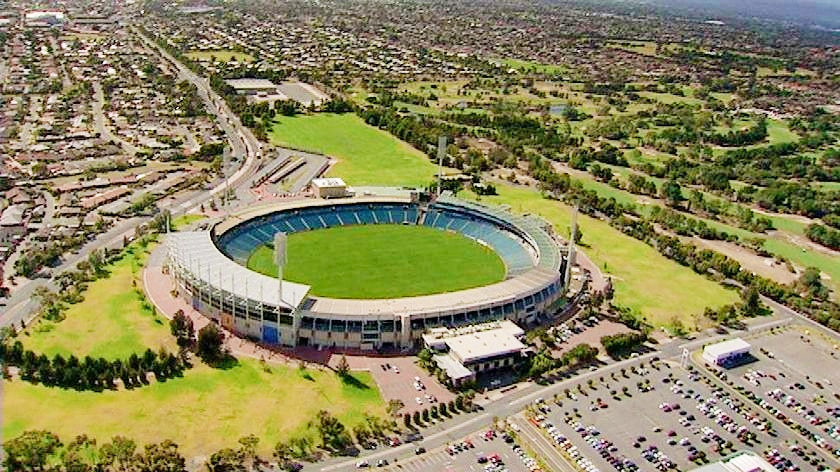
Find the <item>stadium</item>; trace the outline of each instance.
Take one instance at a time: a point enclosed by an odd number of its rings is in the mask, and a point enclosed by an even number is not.
[[[446,193],[432,200],[415,192],[404,195],[378,196],[370,195],[338,199],[307,199],[255,207],[233,214],[206,230],[169,234],[166,266],[174,281],[174,290],[198,311],[233,332],[263,343],[289,347],[306,346],[385,350],[407,349],[418,345],[424,332],[433,327],[465,325],[500,319],[529,323],[561,306],[567,253],[546,223],[535,217],[514,215],[504,209],[461,200]],[[282,255],[271,247],[278,233],[284,233]],[[315,236],[314,246],[296,246]],[[274,259],[281,264],[281,276],[277,277]],[[425,267],[419,271],[411,270],[415,265]],[[286,260],[286,237],[290,254]],[[357,237],[352,231],[364,231]]]

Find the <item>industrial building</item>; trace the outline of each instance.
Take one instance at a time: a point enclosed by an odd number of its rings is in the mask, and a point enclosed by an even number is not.
[[[704,361],[710,365],[725,367],[735,365],[749,356],[750,344],[740,338],[736,338],[729,340],[709,345],[704,348],[702,356]]]

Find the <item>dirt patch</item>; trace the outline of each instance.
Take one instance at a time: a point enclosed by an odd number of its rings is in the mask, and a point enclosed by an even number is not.
[[[739,262],[743,268],[760,276],[765,277],[782,284],[788,284],[793,282],[798,278],[798,274],[791,272],[786,265],[771,257],[764,257],[757,254],[750,250],[733,243],[722,241],[713,241],[695,237],[690,239],[701,246],[715,251],[725,255]]]

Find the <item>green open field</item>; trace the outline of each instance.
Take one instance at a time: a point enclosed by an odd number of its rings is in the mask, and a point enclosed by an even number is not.
[[[799,135],[794,132],[790,129],[785,121],[770,119],[767,122],[767,131],[770,144],[775,144],[787,142],[797,142],[801,139]]]
[[[297,367],[272,365],[265,367],[255,360],[245,359],[231,369],[219,370],[199,364],[178,378],[128,391],[82,392],[34,385],[20,380],[3,381],[3,438],[10,439],[29,429],[44,429],[55,432],[66,442],[81,434],[86,434],[102,442],[117,434],[131,438],[140,444],[171,439],[177,443],[185,456],[207,455],[223,447],[236,447],[238,438],[252,433],[259,436],[261,453],[268,455],[276,442],[294,436],[316,436],[307,426],[321,408],[330,411],[349,427],[362,421],[365,413],[384,417],[384,406],[372,377],[366,372],[353,373],[358,383],[343,383],[335,373],[309,369],[302,373]]]
[[[608,41],[605,46],[629,51],[648,56],[656,56],[656,43],[652,41]]]
[[[59,322],[42,321],[32,326],[21,339],[26,348],[51,356],[59,353],[65,356],[73,354],[79,357],[87,355],[112,359],[126,358],[133,353],[142,354],[148,347],[156,351],[162,347],[171,352],[177,352],[177,346],[170,334],[167,320],[162,316],[154,313],[150,307],[132,287],[132,281],[137,281],[137,288],[141,287],[141,267],[147,253],[139,247],[132,245],[124,257],[108,267],[111,276],[91,283],[87,291],[83,302],[70,306],[66,312],[66,318]]]
[[[694,97],[674,95],[669,93],[649,92],[638,92],[638,95],[652,99],[660,102],[666,104],[678,103],[679,102],[691,105],[695,105],[703,103],[703,101]]]
[[[433,180],[437,170],[435,165],[421,152],[384,131],[368,125],[355,114],[317,114],[308,116],[278,117],[270,133],[272,142],[310,151],[319,152],[336,158],[340,161],[328,172],[330,176],[341,177],[351,185],[426,186]]]
[[[250,62],[254,60],[254,57],[249,54],[242,52],[230,50],[210,50],[208,51],[191,51],[186,53],[186,56],[192,59],[202,61],[209,61],[214,57],[216,61],[223,62],[229,62],[233,60],[239,62]]]
[[[387,224],[347,226],[291,234],[288,238],[288,266],[284,268],[284,279],[311,285],[312,295],[336,298],[369,299],[407,297],[462,290],[491,284],[503,280],[505,275],[504,263],[495,252],[461,235],[424,226]],[[272,262],[273,250],[267,246],[261,246],[248,259],[248,268],[276,277],[276,267]]]
[[[492,62],[506,66],[512,69],[516,69],[527,72],[532,72],[544,74],[559,74],[568,73],[569,69],[565,66],[559,65],[548,64],[532,61],[507,58],[508,59],[493,59]]]
[[[330,411],[349,427],[364,420],[365,413],[385,417],[385,406],[369,372],[353,373],[357,382],[344,382],[331,371],[303,370],[287,365],[263,365],[254,359],[241,359],[229,369],[213,369],[195,359],[195,365],[180,377],[131,390],[88,392],[46,387],[18,380],[3,380],[3,437],[9,439],[31,429],[45,429],[57,433],[66,442],[83,433],[103,442],[118,434],[134,439],[140,445],[169,438],[178,443],[186,456],[207,455],[223,447],[235,447],[239,437],[253,433],[261,438],[260,450],[267,455],[278,440],[304,435],[315,439],[316,432],[307,425],[321,408]],[[65,320],[54,324],[51,331],[20,336],[26,347],[40,352],[98,356],[114,358],[161,346],[174,351],[176,347],[165,320],[143,307],[133,285],[134,280],[140,288],[140,268],[146,253],[136,248],[110,267],[110,276],[91,283],[85,294],[85,301],[71,307]]]
[[[584,252],[605,272],[614,278],[615,302],[632,310],[656,326],[668,326],[677,318],[687,327],[695,326],[695,315],[700,315],[707,306],[715,307],[734,302],[738,299],[738,294],[719,285],[668,259],[646,244],[623,234],[606,223],[581,214],[578,221],[583,234]],[[559,234],[569,236],[571,209],[562,203],[545,199],[535,190],[501,184],[496,187],[500,195],[492,197],[481,197],[482,201],[494,204],[508,204],[515,213],[530,213],[542,216],[552,223]],[[476,198],[473,194],[463,193],[467,197]]]

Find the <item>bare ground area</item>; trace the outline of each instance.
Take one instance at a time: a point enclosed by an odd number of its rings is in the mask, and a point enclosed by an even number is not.
[[[763,257],[750,250],[733,243],[722,241],[714,241],[696,237],[692,238],[686,238],[701,246],[715,251],[725,255],[737,261],[743,268],[760,276],[765,277],[782,284],[788,284],[793,282],[797,279],[799,275],[790,271],[785,263],[780,263],[774,258]]]

